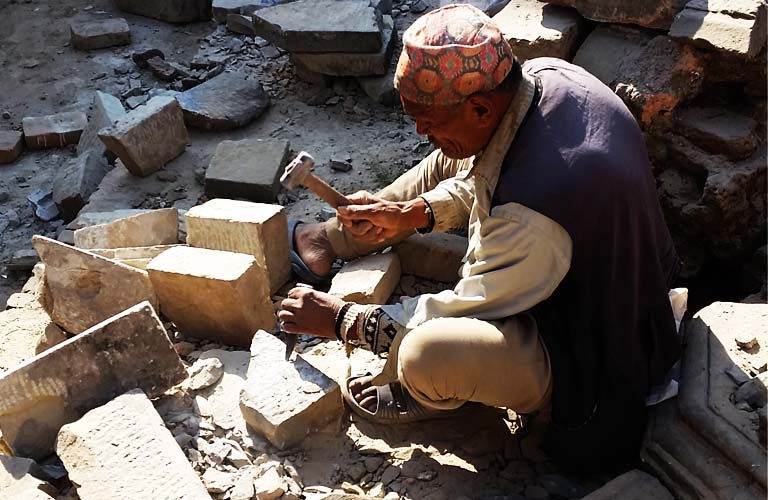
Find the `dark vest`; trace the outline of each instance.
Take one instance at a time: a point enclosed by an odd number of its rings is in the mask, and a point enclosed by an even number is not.
[[[645,423],[644,399],[653,385],[659,383],[680,354],[668,293],[680,264],[659,206],[643,136],[634,118],[615,94],[583,69],[558,59],[542,58],[527,62],[523,69],[537,79],[538,95],[507,154],[493,199],[493,205],[516,202],[545,215],[562,226],[574,242],[570,270],[553,294],[532,310],[550,355],[554,379],[552,418],[545,444],[553,459],[581,467],[614,466],[637,455]]]

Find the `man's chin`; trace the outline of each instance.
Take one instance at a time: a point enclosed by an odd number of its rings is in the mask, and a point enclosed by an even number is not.
[[[468,158],[473,155],[467,155],[462,152],[456,151],[448,147],[439,148],[444,156],[450,159],[457,160]]]

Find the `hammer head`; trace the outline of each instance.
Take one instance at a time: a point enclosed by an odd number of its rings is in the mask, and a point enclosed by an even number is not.
[[[281,184],[288,190],[293,190],[302,185],[305,179],[312,169],[315,163],[313,157],[308,153],[303,151],[298,154],[296,158],[287,165],[280,179]]]

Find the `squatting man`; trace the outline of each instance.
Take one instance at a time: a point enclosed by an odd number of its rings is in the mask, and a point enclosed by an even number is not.
[[[405,33],[395,79],[404,111],[415,120],[417,132],[428,137],[437,150],[376,195],[360,192],[350,196],[354,204],[338,209],[337,217],[322,224],[290,224],[294,268],[302,280],[320,283],[329,276],[334,259],[350,260],[379,251],[413,234],[467,229],[469,247],[455,289],[403,299],[395,305],[358,305],[308,288],[293,288],[277,313],[285,332],[336,338],[389,356],[381,374],[351,377],[342,387],[346,400],[356,414],[379,423],[403,423],[449,415],[471,402],[539,415],[548,422],[544,445],[553,460],[583,467],[612,467],[636,457],[646,418],[645,397],[661,382],[680,354],[668,292],[681,265],[659,208],[644,139],[636,122],[617,95],[584,70],[559,59],[541,58],[519,63],[493,20],[471,5],[449,5],[422,16]]]

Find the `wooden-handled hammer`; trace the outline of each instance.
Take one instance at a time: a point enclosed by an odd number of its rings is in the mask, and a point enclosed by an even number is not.
[[[309,189],[334,208],[353,204],[350,200],[334,188],[318,177],[312,172],[315,162],[312,156],[303,150],[296,158],[287,165],[280,179],[281,184],[288,190],[293,190],[302,185]]]

